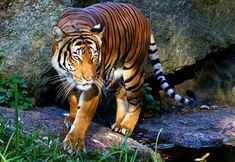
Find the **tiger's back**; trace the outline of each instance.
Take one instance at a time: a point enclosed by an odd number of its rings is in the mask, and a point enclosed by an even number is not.
[[[128,4],[120,3],[112,3],[106,2],[104,3],[96,4],[83,9],[72,8],[68,8],[63,11],[60,19],[57,24],[65,33],[77,32],[77,29],[90,29],[97,24],[105,25],[105,29],[103,35],[103,40],[102,51],[104,56],[106,68],[107,71],[108,66],[112,67],[116,64],[115,60],[120,60],[122,65],[125,62],[131,62],[125,66],[130,66],[136,62],[141,63],[137,60],[141,60],[141,62],[146,59],[149,46],[150,36],[151,33],[150,26],[146,18],[139,9],[135,7]],[[138,58],[136,55],[139,55]],[[135,57],[131,56],[135,55]]]

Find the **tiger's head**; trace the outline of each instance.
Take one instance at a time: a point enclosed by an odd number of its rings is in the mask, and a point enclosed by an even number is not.
[[[100,23],[92,28],[88,30],[89,29],[81,29],[75,32],[67,33],[63,32],[60,27],[56,26],[53,27],[53,33],[54,37],[53,39],[55,43],[54,47],[52,47],[52,54],[53,52],[52,60],[52,64],[55,69],[58,73],[61,81],[66,81],[67,83],[66,87],[71,89],[75,87],[81,90],[87,90],[91,88],[94,84],[98,85],[97,80],[97,76],[99,72],[99,67],[101,63],[101,53],[102,37],[104,28]]]

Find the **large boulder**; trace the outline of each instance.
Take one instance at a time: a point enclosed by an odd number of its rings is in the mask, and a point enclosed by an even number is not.
[[[163,143],[172,144],[167,146],[180,146],[188,148],[200,148],[219,147],[223,145],[235,146],[235,140],[234,135],[235,127],[234,123],[235,119],[234,111],[234,107],[226,107],[214,106],[210,107],[205,105],[199,109],[200,108],[195,107],[190,110],[180,111],[175,109],[172,112],[164,114],[160,117],[145,119],[142,123],[138,125],[140,130],[143,134],[143,138],[155,139],[160,129],[163,129],[161,133],[160,138],[166,140],[161,142]]]
[[[224,48],[228,48],[235,43],[235,15],[233,2],[224,0],[219,1],[193,0],[176,0],[172,1],[154,0],[138,1],[130,0],[126,1],[120,0],[112,0],[118,2],[126,2],[131,3],[141,8],[151,23],[153,32],[159,49],[159,53],[163,68],[166,74],[172,73],[184,67],[195,64],[197,60],[200,60],[209,54]],[[49,58],[50,50],[51,29],[59,16],[62,9],[66,6],[82,5],[83,6],[100,0],[83,1],[79,2],[75,1],[63,0],[59,1],[55,0],[50,1],[46,0],[37,0],[33,1],[25,0],[15,1],[4,0],[0,2],[0,63],[0,72],[8,72],[16,71],[20,72],[29,85],[31,91],[34,98],[39,96],[45,83],[49,79],[46,77],[43,82],[42,79],[51,67]],[[148,71],[152,70],[149,67]],[[2,62],[2,57],[4,58]]]
[[[118,2],[125,2],[132,3],[141,8],[151,23],[153,32],[159,49],[159,53],[161,61],[164,70],[167,74],[183,68],[183,67],[195,64],[197,60],[200,60],[210,53],[213,53],[221,49],[227,48],[235,44],[235,6],[233,1],[222,0],[218,1],[198,0],[173,0],[169,1],[161,0],[147,0],[143,1],[127,0],[112,0]]]
[[[49,57],[51,45],[50,46],[51,32],[52,26],[54,25],[59,16],[62,9],[67,5],[72,5],[68,2],[64,1],[51,0],[53,1],[44,0],[40,0],[32,1],[26,0],[14,1],[4,0],[0,2],[0,57],[3,57],[3,62],[0,66],[0,72],[19,72],[28,83],[30,87],[34,94],[37,93],[39,88],[35,89],[41,85],[41,79],[43,74],[50,69]]]

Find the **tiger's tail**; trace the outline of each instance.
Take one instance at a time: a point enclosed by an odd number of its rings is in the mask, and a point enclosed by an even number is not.
[[[179,102],[187,105],[191,105],[195,103],[196,101],[196,97],[192,91],[191,90],[187,90],[186,93],[188,97],[188,98],[183,97],[178,94],[171,88],[166,79],[161,66],[158,54],[157,53],[157,47],[154,39],[153,34],[151,34],[150,43],[149,52],[148,50],[149,58],[151,61],[151,62],[153,69],[155,75],[162,88],[170,97]]]

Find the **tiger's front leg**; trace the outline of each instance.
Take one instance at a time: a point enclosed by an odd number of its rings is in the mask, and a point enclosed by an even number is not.
[[[78,106],[78,98],[80,94],[76,93],[73,89],[68,95],[67,99],[69,104],[70,110],[70,112],[68,116],[66,116],[64,122],[67,128],[70,129],[72,124],[73,123],[77,112]]]
[[[71,154],[75,153],[79,151],[84,151],[85,153],[85,137],[87,130],[94,115],[96,111],[98,105],[100,94],[100,93],[99,89],[95,86],[86,91],[83,91],[79,99],[80,108],[77,111],[74,122],[73,123],[69,132],[65,138],[63,142],[64,146],[65,149]]]

